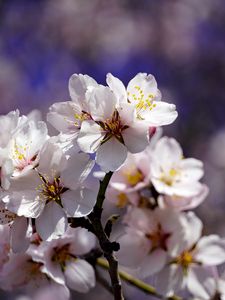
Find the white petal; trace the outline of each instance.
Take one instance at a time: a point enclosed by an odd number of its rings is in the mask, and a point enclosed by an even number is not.
[[[145,122],[150,126],[155,127],[159,126],[168,125],[174,122],[178,115],[175,105],[160,101],[153,101],[153,105],[156,105],[150,111],[146,109],[141,115],[144,119]]]
[[[167,257],[166,251],[164,251],[160,249],[157,249],[152,252],[148,254],[144,260],[140,265],[140,276],[143,278],[145,278],[157,273],[164,267],[166,263]]]
[[[122,102],[126,102],[127,100],[127,95],[125,87],[122,82],[118,78],[114,77],[111,73],[108,73],[106,77],[106,81],[108,85],[113,92],[120,103]]]
[[[157,278],[156,287],[159,292],[164,295],[170,295],[179,292],[184,286],[185,280],[182,268],[178,266],[175,264],[170,264],[172,265],[167,265],[164,269],[157,274]]]
[[[66,101],[68,102],[63,102],[55,103],[49,108],[50,112],[47,115],[47,121],[54,127],[59,131],[63,133],[71,133],[75,132],[79,129],[80,121],[79,123],[77,119],[75,119],[75,115],[77,112],[80,116],[82,109],[72,101]],[[76,124],[77,121],[77,126]]]
[[[194,266],[189,269],[187,277],[187,285],[188,289],[195,297],[199,297],[201,299],[210,299],[210,297],[205,288],[203,284],[207,276],[207,272],[203,267],[199,266]]]
[[[32,190],[23,190],[25,191],[12,192],[5,196],[2,200],[2,201],[6,203],[6,208],[15,213],[19,216],[24,216],[30,218],[37,218],[40,214],[44,208],[45,202],[44,200],[40,198],[37,192]]]
[[[115,96],[112,92],[108,87],[100,86],[96,88],[91,92],[89,100],[88,99],[89,110],[92,117],[95,121],[104,121],[111,118],[115,110],[116,104],[117,101]]]
[[[123,131],[122,134],[124,141],[125,144],[128,149],[131,153],[137,153],[143,151],[149,144],[149,138],[148,131],[148,127],[140,126],[139,127],[136,123],[136,126],[130,127]]]
[[[116,139],[116,138],[112,137],[112,138],[100,146],[96,154],[96,161],[100,166],[102,170],[106,172],[110,171],[114,171],[118,169],[124,162],[127,156],[127,150],[125,146]]]
[[[88,215],[92,210],[96,201],[97,194],[95,191],[85,188],[81,189],[78,189],[74,191],[67,191],[61,195],[61,200],[64,208],[67,214],[72,217],[80,217]]]
[[[58,204],[51,201],[45,207],[41,215],[37,218],[35,223],[37,231],[43,240],[49,240],[57,238],[65,233],[67,226],[67,218],[64,211],[63,210]]]
[[[30,240],[27,236],[28,224],[28,219],[24,217],[17,217],[13,223],[12,227],[11,228],[11,246],[14,253],[25,252],[29,246],[30,242]]]
[[[105,135],[100,126],[93,121],[83,121],[81,127],[80,132],[78,136],[77,142],[81,150],[88,153],[94,153],[98,148],[101,142],[101,141]]]
[[[40,154],[40,160],[38,168],[38,171],[43,175],[48,175],[48,177],[54,177],[54,176],[65,168],[67,163],[66,157],[59,145],[55,144],[53,140],[49,139],[42,150]]]
[[[150,249],[150,244],[148,240],[144,237],[142,235],[136,234],[133,231],[133,234],[126,233],[119,238],[118,241],[120,245],[120,249],[117,254],[118,259],[120,264],[125,266],[128,267],[135,268],[139,267],[140,263],[146,258]]]
[[[75,153],[77,154],[73,154],[68,160],[67,163],[67,167],[63,172],[62,170],[61,175],[60,177],[62,181],[64,186],[68,188],[75,189],[85,180],[91,171],[94,165],[94,161],[90,160],[90,156],[84,153]]]
[[[72,229],[73,234],[71,235],[73,239],[74,242],[70,244],[70,253],[74,254],[75,255],[82,255],[86,254],[92,250],[96,245],[96,239],[94,235],[86,229],[82,228],[78,228],[74,229],[75,228],[69,228],[70,230]]]
[[[175,139],[166,137],[163,137],[156,143],[154,151],[154,155],[157,157],[157,161],[163,166],[169,166],[180,161],[181,160],[183,156],[183,152],[179,144]]]
[[[203,168],[203,163],[199,160],[192,158],[187,158],[189,159],[185,159],[181,160],[180,165],[180,166],[182,169],[182,177],[184,180],[188,180],[192,181],[201,179],[204,173]]]
[[[210,235],[201,238],[198,243],[195,252],[196,250],[195,258],[198,262],[199,261],[205,265],[217,265],[221,264],[225,262],[225,240],[216,235]]]
[[[71,99],[75,102],[78,102],[79,104],[84,106],[84,111],[85,109],[84,103],[85,101],[85,95],[88,90],[98,86],[97,82],[91,77],[87,75],[79,74],[74,74],[70,77],[69,82],[69,91]]]
[[[184,223],[183,224],[185,231],[184,239],[185,239],[186,246],[185,246],[187,251],[188,250],[190,249],[197,243],[201,236],[203,227],[202,221],[192,212],[188,212],[187,214],[183,215],[185,217],[182,219]],[[184,250],[186,249],[181,249]]]
[[[95,275],[93,267],[87,262],[86,261],[81,259],[77,259],[76,261],[71,261],[66,263],[65,273],[66,283],[68,287],[72,289],[82,293],[86,293],[92,288],[95,286]]]
[[[129,97],[128,97],[130,101],[133,101],[133,95],[136,95],[137,99],[140,95],[139,92],[136,87],[139,87],[142,91],[145,98],[147,98],[150,93],[155,99],[156,99],[160,100],[158,88],[157,90],[157,83],[153,75],[149,74],[148,76],[146,73],[138,73],[128,84],[127,90],[129,93]]]

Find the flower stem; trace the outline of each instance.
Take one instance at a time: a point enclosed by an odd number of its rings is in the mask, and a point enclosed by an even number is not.
[[[165,297],[158,293],[154,287],[134,277],[126,272],[119,270],[118,272],[121,279],[122,279],[130,284],[135,287],[141,290],[147,294],[154,296],[157,298],[161,299],[176,300],[182,300],[182,298],[178,296],[174,295],[169,297]],[[98,258],[97,261],[97,265],[107,270],[109,269],[109,265],[107,261],[103,258]]]

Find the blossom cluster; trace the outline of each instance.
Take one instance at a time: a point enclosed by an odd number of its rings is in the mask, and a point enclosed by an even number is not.
[[[204,174],[202,161],[192,158],[185,158],[179,143],[174,138],[162,137],[162,126],[171,124],[177,117],[176,106],[163,101],[154,76],[139,72],[126,86],[117,78],[109,73],[106,78],[107,86],[103,86],[87,75],[77,74],[72,75],[69,81],[70,101],[53,103],[49,110],[47,121],[56,129],[56,135],[50,137],[47,125],[35,111],[26,116],[20,114],[18,110],[0,117],[0,231],[0,287],[5,290],[13,290],[17,288],[26,288],[28,294],[34,286],[44,289],[50,285],[54,294],[60,291],[63,300],[69,298],[69,289],[85,293],[95,286],[95,266],[87,258],[90,251],[97,247],[95,235],[84,228],[70,228],[71,220],[84,218],[86,221],[92,212],[96,202],[99,186],[94,170],[101,169],[100,176],[110,172],[114,172],[106,192],[106,200],[119,209],[122,215],[117,241],[121,245],[117,255],[120,265],[129,269],[143,279],[154,276],[157,290],[162,294],[168,297],[186,290],[199,299],[209,299],[219,293],[225,295],[225,275],[218,276],[216,267],[225,262],[225,240],[216,235],[202,236],[203,224],[192,210],[205,200],[208,193],[208,187],[200,181]]]

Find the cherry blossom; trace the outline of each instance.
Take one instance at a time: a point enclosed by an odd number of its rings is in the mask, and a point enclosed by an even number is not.
[[[125,217],[124,222],[129,225],[126,228],[126,233],[119,238],[119,241],[121,248],[118,255],[120,263],[125,266],[133,268],[138,268],[142,277],[147,277],[161,270],[165,265],[167,261],[168,253],[173,252],[179,242],[182,231],[182,216],[169,209],[163,209],[157,208],[153,211],[145,209],[135,208],[130,209]]]
[[[219,265],[225,262],[225,240],[216,235],[205,236],[201,237],[202,229],[202,222],[193,213],[189,212],[186,216],[185,227],[186,225],[186,231],[183,237],[177,245],[177,247],[173,249],[168,265],[158,274],[158,279],[162,292],[170,295],[186,288],[196,296],[205,298],[203,297],[206,293],[203,284],[202,279],[209,275],[209,268],[215,266]]]
[[[127,102],[134,106],[136,113],[136,118],[148,124],[148,126],[154,127],[171,124],[177,117],[176,108],[174,104],[169,104],[165,102],[161,101],[161,94],[157,87],[157,83],[153,75],[144,73],[139,73],[128,83],[127,90],[120,80],[109,73],[107,76],[107,83],[116,96],[120,102]]]
[[[60,147],[50,141],[48,141],[40,154],[39,168],[31,170],[23,176],[16,178],[12,181],[10,190],[2,194],[2,199],[5,204],[7,209],[19,216],[24,216],[28,218],[35,218],[36,228],[43,239],[49,239],[54,238],[64,233],[67,227],[67,216],[79,217],[88,214],[92,209],[95,202],[94,192],[82,186],[83,182],[93,167],[93,162],[89,160],[88,154],[78,153],[71,157],[67,158],[64,154]]]
[[[150,169],[151,175],[151,180],[156,190],[160,193],[170,196],[179,196],[190,197],[198,195],[202,192],[202,185],[199,181],[203,175],[203,163],[197,159],[191,158],[183,159],[183,152],[180,146],[176,140],[172,138],[162,137],[156,144],[152,153],[151,165]]]
[[[89,263],[83,259],[78,257],[89,252],[95,245],[95,239],[93,235],[89,233],[84,229],[76,229],[67,233],[59,239],[48,242],[43,242],[37,251],[34,259],[39,262],[43,263],[42,271],[58,284],[65,285],[72,289],[80,292],[85,293],[95,286],[95,276],[93,267]]]

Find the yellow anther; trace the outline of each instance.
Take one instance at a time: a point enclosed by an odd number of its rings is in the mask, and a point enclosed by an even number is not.
[[[118,200],[116,204],[116,205],[118,208],[122,208],[126,206],[128,202],[128,199],[125,193],[120,193],[120,195],[119,193],[117,197],[118,199]]]
[[[124,173],[125,176],[129,184],[132,186],[136,185],[137,183],[143,180],[143,174],[138,170],[134,171],[136,172],[129,172],[129,171]]]

